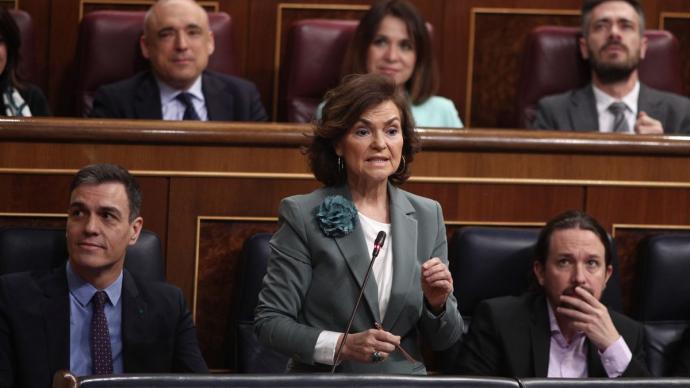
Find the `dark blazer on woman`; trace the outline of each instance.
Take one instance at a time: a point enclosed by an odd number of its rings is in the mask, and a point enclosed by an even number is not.
[[[270,241],[271,253],[256,311],[255,330],[262,343],[292,357],[289,368],[294,371],[325,371],[331,368],[315,363],[313,356],[318,335],[323,330],[344,332],[370,261],[370,256],[361,227],[357,222],[352,232],[341,237],[327,237],[320,228],[315,217],[315,210],[328,196],[339,195],[351,199],[348,187],[342,186],[319,189],[309,194],[289,197],[280,202],[280,228]],[[440,205],[435,201],[406,192],[389,184],[390,211],[393,258],[393,276],[391,293],[387,311],[382,323],[384,329],[401,337],[401,346],[418,361],[414,363],[407,361],[399,351],[392,352],[386,361],[374,364],[342,362],[337,371],[356,373],[380,373],[421,374],[425,372],[418,340],[420,333],[433,350],[441,350],[449,347],[461,337],[463,325],[454,295],[449,296],[443,313],[435,317],[426,307],[421,288],[421,264],[433,257],[439,257],[447,264],[446,234]],[[375,320],[380,322],[376,282],[372,275],[365,288],[364,297],[355,317],[351,333],[357,333],[373,328]]]

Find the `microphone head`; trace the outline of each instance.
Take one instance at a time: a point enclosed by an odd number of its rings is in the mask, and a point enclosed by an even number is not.
[[[386,236],[386,232],[384,231],[380,231],[377,235],[375,240],[374,245],[378,245],[383,246]]]
[[[377,235],[377,236],[374,243],[374,248],[372,256],[374,258],[378,256],[380,250],[385,242],[386,234],[384,231],[380,231]]]

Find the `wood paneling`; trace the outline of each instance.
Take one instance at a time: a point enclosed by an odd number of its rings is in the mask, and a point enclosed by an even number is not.
[[[558,2],[544,0],[412,0],[420,12],[434,27],[433,41],[442,79],[439,94],[453,99],[468,127],[508,127],[514,103],[517,72],[522,41],[530,27],[545,23],[574,25],[578,23],[576,16],[563,16],[563,12],[578,12],[581,0],[566,0]],[[346,18],[356,17],[360,13],[342,10],[352,5],[367,6],[372,2],[365,0],[340,0],[327,3],[333,8],[316,10],[315,7],[323,7],[324,2],[316,0],[220,0],[202,2],[205,6],[229,13],[233,18],[233,49],[238,56],[239,74],[257,84],[267,111],[272,111],[276,90],[276,63],[281,62],[281,51],[284,46],[285,31],[291,21],[309,17]],[[38,63],[41,69],[37,83],[45,88],[53,109],[59,116],[73,115],[73,85],[77,75],[74,62],[80,14],[97,9],[143,9],[151,0],[130,0],[57,2],[53,0],[21,0],[17,5],[32,14],[37,30]],[[656,1],[643,1],[648,28],[658,28],[660,24],[679,36],[683,63],[687,63],[690,50],[690,39],[685,16],[678,16],[677,13],[690,13],[690,2],[679,0],[660,0]],[[690,70],[684,65],[683,79],[686,93],[690,92]],[[276,30],[280,24],[281,34]]]
[[[61,229],[65,229],[66,216],[53,216],[37,214],[26,214],[18,213],[14,214],[0,215],[0,229],[7,228],[17,228]]]
[[[168,250],[176,255],[168,255],[167,274],[169,280],[181,287],[192,302],[198,327],[198,334],[203,353],[210,367],[223,369],[231,366],[228,357],[235,345],[231,332],[234,322],[234,313],[231,302],[237,297],[238,280],[241,276],[238,267],[242,245],[245,239],[255,233],[274,230],[278,204],[283,197],[313,190],[318,185],[312,180],[297,181],[293,180],[173,178],[170,195],[170,215],[175,221],[169,224]],[[189,237],[197,235],[197,227],[199,232],[199,241]],[[226,219],[214,220],[208,217],[219,217]],[[270,219],[261,223],[255,219]],[[196,273],[197,277],[189,276]]]
[[[541,25],[561,25],[576,26],[579,22],[579,12],[575,10],[527,10],[482,8],[472,10],[470,26],[474,28],[469,37],[471,50],[468,55],[471,61],[471,81],[468,90],[469,100],[465,115],[467,125],[474,127],[508,127],[515,126],[516,89],[519,82],[521,52],[526,38],[530,31]]]
[[[660,25],[662,29],[670,31],[678,38],[681,49],[680,51],[683,88],[686,94],[690,91],[690,66],[687,65],[690,64],[690,44],[690,12],[684,13],[662,13]]]
[[[18,217],[17,223],[22,223],[26,213],[31,214],[27,219],[41,218],[40,214],[66,214],[69,200],[69,186],[75,170],[68,172],[55,172],[48,174],[43,173],[39,174],[32,173],[26,174],[0,174],[0,187],[6,188],[0,191],[0,213],[12,213],[13,217]],[[167,178],[161,177],[139,177],[138,179],[147,205],[142,209],[142,215],[145,219],[144,227],[157,233],[163,242],[167,239],[168,187]],[[49,221],[50,226],[64,227],[65,218],[58,221]],[[8,221],[2,224],[6,226],[14,223]]]
[[[33,23],[35,42],[35,56],[37,67],[37,73],[31,81],[40,86],[44,91],[48,90],[48,85],[50,73],[48,64],[49,64],[50,29],[51,19],[51,14],[45,11],[50,8],[50,0],[33,0],[31,1],[16,1],[18,7],[31,15]]]
[[[478,222],[499,223],[539,223],[566,209],[582,209],[584,204],[583,199],[584,192],[581,186],[535,185],[509,185],[490,183],[485,184],[467,183],[462,184],[441,182],[433,184],[413,182],[404,184],[404,189],[426,197],[433,198],[442,204],[445,221],[449,223],[471,225]],[[525,204],[534,204],[529,206],[515,206],[516,203]]]
[[[132,11],[145,11],[155,2],[150,0],[142,0],[138,1],[121,2],[100,2],[82,1],[79,12],[80,20],[87,14],[91,12],[102,10]]]
[[[50,26],[48,45],[45,49],[49,54],[48,70],[49,74],[48,87],[46,93],[54,115],[63,116],[75,115],[74,103],[76,99],[74,88],[78,74],[76,68],[76,46],[78,38],[78,29],[80,2],[72,1],[65,1],[59,2],[50,0],[49,14]]]
[[[195,311],[195,320],[200,345],[209,365],[219,367],[233,364],[233,355],[231,350],[236,346],[235,339],[232,333],[236,319],[237,303],[241,295],[243,281],[242,276],[243,265],[241,258],[242,248],[245,240],[255,234],[262,232],[274,232],[277,220],[259,221],[232,219],[215,219],[201,218],[199,222],[198,263]]]

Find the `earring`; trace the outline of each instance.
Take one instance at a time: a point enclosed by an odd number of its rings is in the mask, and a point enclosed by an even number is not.
[[[406,165],[406,161],[404,155],[402,155],[401,158],[401,162],[398,169],[397,169],[396,173],[401,173],[405,171]]]
[[[339,155],[337,158],[337,165],[338,173],[341,175],[344,169],[344,164],[342,159]]]

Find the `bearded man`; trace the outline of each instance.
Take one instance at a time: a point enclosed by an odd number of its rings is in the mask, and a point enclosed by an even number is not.
[[[641,83],[638,74],[638,65],[645,57],[647,49],[647,40],[644,36],[644,13],[638,0],[585,0],[582,9],[582,36],[579,40],[580,55],[590,63],[592,83],[583,88],[543,98],[538,103],[537,114],[531,126],[536,129],[546,129],[646,134],[679,133],[690,132],[690,100],[685,97],[653,89]]]
[[[580,211],[568,211],[550,220],[541,231],[534,250],[533,273],[538,287],[519,296],[505,296],[482,301],[475,309],[468,334],[463,337],[455,372],[460,374],[514,378],[528,378],[645,377],[650,375],[645,363],[644,330],[641,324],[606,307],[600,299],[613,270],[612,261],[614,253],[605,230],[594,218]]]

